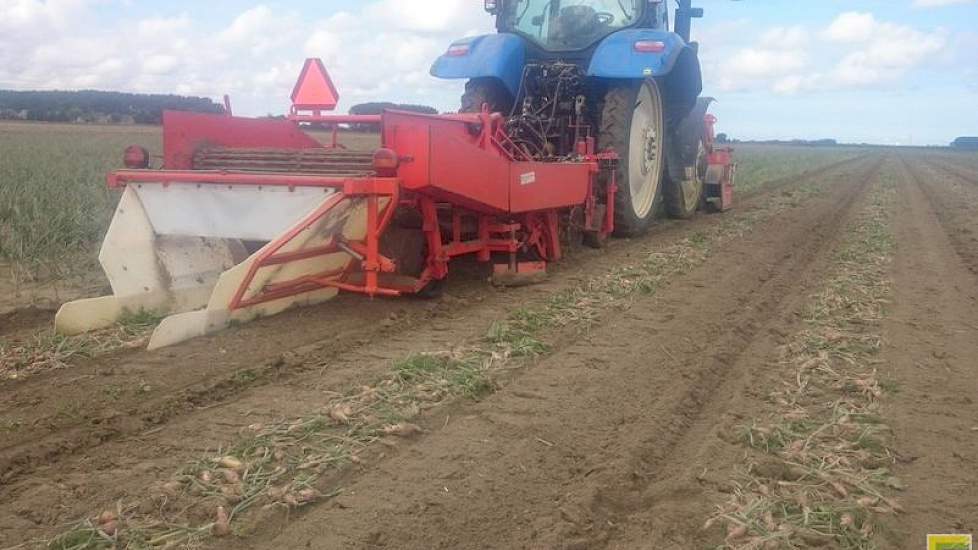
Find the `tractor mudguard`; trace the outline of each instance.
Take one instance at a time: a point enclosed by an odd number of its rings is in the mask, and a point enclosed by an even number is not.
[[[466,38],[456,41],[450,46],[448,51],[437,59],[430,70],[432,76],[445,79],[466,79],[490,77],[498,78],[515,98],[518,93],[526,56],[526,46],[524,40],[515,34],[499,33]]]
[[[638,79],[664,76],[670,73],[684,49],[691,48],[677,34],[665,31],[646,29],[628,29],[611,34],[602,41],[595,50],[588,68],[587,75],[595,77],[623,79]],[[660,51],[639,52],[634,45],[640,42],[660,42],[664,45]]]
[[[670,178],[674,181],[680,181],[685,178],[684,171],[686,167],[695,165],[699,149],[699,145],[703,138],[703,133],[705,129],[705,118],[710,105],[716,99],[708,97],[702,97],[697,99],[695,106],[678,124],[672,134],[672,138],[666,141],[667,167]]]

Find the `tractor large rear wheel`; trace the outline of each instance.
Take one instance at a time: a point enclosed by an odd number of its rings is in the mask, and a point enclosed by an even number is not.
[[[491,78],[477,78],[466,82],[465,91],[461,98],[460,112],[464,113],[481,112],[483,105],[488,105],[490,112],[503,112],[508,115],[512,104],[510,94],[499,80]]]
[[[615,236],[632,237],[640,235],[646,231],[660,208],[662,196],[662,186],[665,158],[664,139],[665,135],[662,96],[655,81],[648,80],[638,84],[628,83],[612,87],[605,95],[601,117],[598,144],[600,149],[610,148],[619,154],[617,177],[618,190],[615,200]]]

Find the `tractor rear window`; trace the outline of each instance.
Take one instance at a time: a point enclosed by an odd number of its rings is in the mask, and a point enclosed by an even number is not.
[[[507,12],[501,16],[506,18],[503,27],[528,37],[548,50],[557,51],[577,50],[586,48],[614,31],[637,24],[642,15],[642,10],[647,0],[518,0],[507,4]]]

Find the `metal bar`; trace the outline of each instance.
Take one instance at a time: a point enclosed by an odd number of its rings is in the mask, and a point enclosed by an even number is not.
[[[278,294],[283,292],[291,288],[309,284],[315,285],[312,290],[319,288],[319,281],[326,278],[333,277],[338,277],[342,275],[346,272],[346,268],[329,271],[314,275],[309,275],[290,280],[265,286],[265,293],[269,294],[273,293]]]
[[[275,186],[304,187],[343,187],[350,179],[324,176],[285,174],[264,174],[245,172],[189,170],[185,171],[153,170],[121,170],[109,174],[110,187],[121,187],[128,183],[182,183],[201,184]]]
[[[341,189],[347,195],[397,195],[400,181],[395,178],[366,177],[362,178],[268,173],[252,173],[217,171],[198,171],[122,170],[110,173],[108,179],[109,187],[122,187],[130,183],[194,184],[205,185],[240,185],[292,187],[316,187]]]
[[[614,230],[615,206],[616,194],[618,190],[616,179],[616,174],[617,170],[611,170],[610,181],[607,187],[606,210],[603,231],[605,236],[610,235]]]
[[[443,279],[448,273],[447,263],[448,259],[441,237],[436,203],[429,197],[423,196],[418,198],[418,205],[422,213],[423,221],[423,231],[426,235],[428,247],[428,254],[427,263],[431,278],[437,280]]]
[[[255,306],[307,292],[315,290],[322,287],[318,282],[310,282],[305,288],[298,285],[294,287],[285,289],[275,292],[266,292],[254,298],[242,301],[239,307],[239,309]]]
[[[346,269],[342,269],[311,276],[307,276],[288,281],[267,286],[259,296],[242,301],[239,308],[243,308],[250,307],[292,296],[321,289],[324,287],[321,282],[324,277],[338,277],[344,273]]]
[[[363,123],[365,124],[374,123],[378,124],[382,122],[382,115],[341,115],[289,114],[288,119],[295,122],[312,122],[325,123],[342,124]]]
[[[295,226],[274,242],[252,262],[246,275],[241,284],[235,293],[229,306],[230,310],[240,309],[245,293],[257,274],[258,270],[265,266],[268,259],[276,255],[280,249],[302,232],[312,225],[334,208],[342,201],[348,198],[342,194],[337,194],[331,197],[301,223]]]
[[[361,262],[365,261],[365,256],[354,250],[349,246],[342,241],[338,241],[336,244],[337,247],[345,252],[357,260]]]
[[[478,251],[477,257],[480,262],[489,262],[491,251],[488,246],[488,242],[490,241],[490,220],[488,216],[480,215],[478,223],[478,232],[479,242],[484,243],[484,248]]]
[[[276,255],[271,257],[267,258],[264,264],[266,266],[279,265],[307,259],[318,256],[337,252],[342,246],[338,243],[334,243],[314,248]]]
[[[332,287],[351,292],[354,292],[371,295],[369,296],[379,295],[393,297],[402,296],[402,291],[390,289],[381,287],[370,289],[368,284],[363,287],[333,280],[316,281],[324,287]]]
[[[462,242],[461,233],[462,235],[462,224],[461,213],[458,208],[452,208],[452,243],[458,243]]]
[[[365,258],[368,252],[367,244],[356,241],[348,241],[343,243],[352,251],[358,254],[361,261]],[[382,254],[378,254],[378,261],[381,273],[392,273],[397,270],[394,262]],[[384,231],[380,231],[381,236]],[[383,225],[386,229],[386,224]]]
[[[442,250],[447,257],[451,257],[484,251],[490,252],[501,252],[508,253],[518,251],[518,245],[515,241],[504,239],[492,239],[488,241],[477,240],[447,245]]]
[[[548,246],[551,256],[548,260],[553,262],[561,260],[562,256],[562,252],[560,243],[557,210],[548,210],[546,213],[546,219]]]
[[[366,259],[362,264],[365,272],[366,288],[368,294],[373,295],[378,289],[378,275],[380,270],[379,253],[379,229],[378,225],[379,211],[379,200],[377,196],[367,196],[367,233],[366,237],[367,247]],[[396,204],[392,203],[389,208],[394,208]]]

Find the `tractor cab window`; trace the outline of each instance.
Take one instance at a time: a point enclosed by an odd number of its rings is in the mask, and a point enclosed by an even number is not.
[[[550,51],[567,51],[584,49],[617,30],[635,25],[640,21],[647,0],[518,0],[505,3],[506,9],[502,15],[502,28],[526,36]]]

